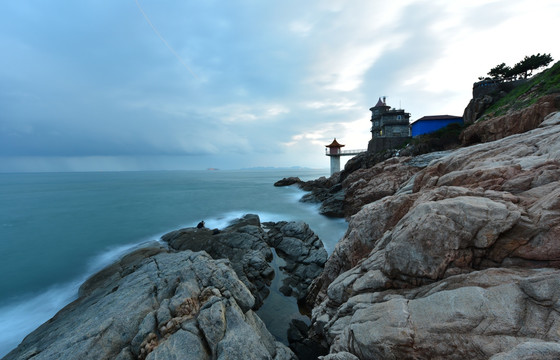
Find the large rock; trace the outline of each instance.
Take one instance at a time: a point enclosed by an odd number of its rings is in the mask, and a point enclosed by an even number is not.
[[[358,170],[349,175],[342,183],[342,187],[346,189],[343,206],[344,210],[344,215],[348,218],[358,212],[364,205],[394,194],[406,182],[421,168],[407,163],[412,159],[408,157],[402,157],[400,158],[392,158],[377,164],[370,168]]]
[[[272,253],[266,241],[266,235],[261,226],[259,216],[249,214],[239,219],[222,231],[208,229],[186,228],[174,231],[164,235],[161,240],[169,244],[172,249],[179,250],[205,251],[215,259],[229,259],[238,276],[251,291],[255,297],[255,310],[261,306],[269,291],[267,286],[274,275],[274,271],[270,263],[272,259]]]
[[[463,115],[463,120],[465,124],[473,124],[483,115],[486,110],[498,100],[499,100],[499,96],[486,94],[482,96],[471,99],[469,103],[465,109]]]
[[[344,306],[323,320],[323,332],[331,345],[331,353],[348,352],[360,359],[488,359],[493,355],[506,352],[495,359],[529,358],[538,359],[543,350],[550,354],[558,354],[560,320],[558,300],[560,295],[560,271],[551,269],[541,270],[523,270],[490,269],[463,275],[457,275],[429,285],[396,293],[392,291],[358,294],[349,299]],[[516,349],[515,354],[524,354],[524,357],[508,357],[507,353],[517,346],[525,346],[524,350]],[[556,345],[538,346],[542,341],[552,342]],[[529,341],[538,345],[527,347]]]
[[[94,276],[83,285],[78,299],[64,308],[54,317],[25,338],[17,348],[7,355],[5,359],[167,359],[234,359],[239,358],[260,359],[267,358],[290,359],[294,356],[285,346],[275,341],[251,309],[255,300],[248,288],[241,282],[227,260],[214,260],[207,253],[187,251],[171,252],[159,247],[151,247],[131,254]]]
[[[274,183],[274,186],[278,187],[289,186],[301,183],[302,181],[300,178],[296,177],[287,177],[289,178],[284,178]]]
[[[329,347],[332,358],[386,359],[412,358],[425,359],[438,358],[507,359],[523,356],[527,358],[554,358],[560,338],[559,326],[560,232],[560,113],[555,113],[546,118],[538,129],[499,140],[454,151],[418,171],[395,193],[365,205],[350,220],[348,231],[336,247],[321,276],[313,282],[308,300],[314,304],[311,336]],[[380,172],[376,181],[381,182],[385,174]]]
[[[272,256],[271,248],[275,248],[277,252],[287,263],[281,270],[287,275],[284,280],[285,295],[303,299],[307,294],[307,289],[313,279],[321,273],[328,256],[322,242],[305,222],[270,222],[261,225],[259,217],[253,214],[247,214],[242,218],[235,221],[225,229],[221,231],[205,229],[187,228],[168,233],[161,238],[174,249],[181,250],[205,251],[214,258],[222,258],[229,259],[238,276],[251,291],[256,299],[254,310],[259,308],[268,294],[271,279],[275,276],[274,271],[270,263]]]

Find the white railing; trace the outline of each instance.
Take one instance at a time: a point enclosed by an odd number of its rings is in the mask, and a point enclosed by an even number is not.
[[[367,149],[346,150],[340,150],[334,153],[332,153],[330,152],[330,148],[326,148],[325,151],[325,155],[330,156],[334,156],[338,155],[341,156],[356,155],[367,151]]]

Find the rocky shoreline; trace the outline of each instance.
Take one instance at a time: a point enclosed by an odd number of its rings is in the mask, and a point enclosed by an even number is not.
[[[272,249],[285,261],[283,292],[300,300],[305,299],[310,282],[319,275],[327,258],[327,253],[318,237],[302,222],[260,223],[259,216],[248,214],[222,230],[186,228],[163,235],[161,242],[154,242],[134,251],[91,277],[80,287],[78,299],[65,307],[50,320],[26,337],[20,345],[7,355],[4,359],[148,359],[296,359],[295,354],[285,345],[275,340],[255,311],[261,306],[269,291],[267,286],[275,275],[271,265]]]
[[[247,215],[223,230],[184,228],[164,235],[161,241],[137,250],[91,277],[82,285],[78,298],[24,339],[23,343],[3,359],[44,359],[73,358],[96,359],[298,359],[322,358],[327,360],[382,359],[560,359],[560,112],[549,114],[535,129],[452,151],[372,160],[366,157],[354,159],[353,170],[310,182],[286,179],[276,185],[296,184],[311,193],[305,198],[323,202],[322,212],[348,218],[350,227],[329,258],[317,236],[302,222],[261,223],[257,215]],[[295,320],[288,333],[291,348],[275,340],[255,312],[266,300],[274,273],[272,249],[284,260],[282,292],[311,308],[310,326]]]

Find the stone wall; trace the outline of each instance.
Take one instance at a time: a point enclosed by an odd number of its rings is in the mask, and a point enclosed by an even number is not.
[[[522,79],[518,80],[511,81],[497,80],[484,80],[473,84],[473,98],[481,98],[487,95],[497,93],[501,91],[508,92],[519,85],[526,82],[526,79]]]
[[[410,139],[407,135],[406,137],[400,136],[402,137],[377,137],[370,140],[368,144],[368,152],[377,152],[389,149],[393,149],[401,147],[406,141]]]

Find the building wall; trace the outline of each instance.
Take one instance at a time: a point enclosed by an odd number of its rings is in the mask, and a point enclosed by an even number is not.
[[[403,109],[391,109],[390,106],[385,105],[381,106],[370,108],[372,115],[371,121],[372,123],[371,133],[372,131],[372,138],[368,145],[368,151],[375,152],[401,147],[410,137],[410,123],[409,125],[410,114],[405,112]]]
[[[407,124],[405,125],[387,125],[383,127],[383,136],[390,137],[395,137],[410,136],[410,132],[409,125]]]
[[[371,139],[368,144],[368,152],[377,152],[382,151],[388,149],[392,149],[399,148],[405,144],[410,138],[409,136],[402,136],[400,137],[379,137]]]
[[[411,124],[412,132],[412,137],[415,137],[424,134],[430,133],[440,129],[452,123],[458,123],[462,124],[464,120],[460,119],[438,119],[436,120],[420,120],[415,122]]]

